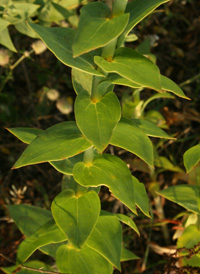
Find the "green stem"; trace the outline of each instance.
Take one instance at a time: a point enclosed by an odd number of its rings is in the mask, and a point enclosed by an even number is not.
[[[94,150],[93,146],[89,148],[84,152],[83,162],[86,164],[91,164],[93,161],[94,157],[93,148]]]
[[[129,0],[115,0],[114,5],[113,3],[112,14],[113,17],[118,16],[121,14],[123,14],[126,8],[128,1]]]

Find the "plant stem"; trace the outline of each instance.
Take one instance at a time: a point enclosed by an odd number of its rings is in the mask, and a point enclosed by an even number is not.
[[[93,148],[94,150],[93,146],[89,148],[84,152],[83,162],[86,164],[91,164],[93,161],[94,157]]]
[[[112,15],[113,17],[118,16],[121,14],[123,14],[126,8],[128,1],[129,0],[115,0],[113,6],[112,11]]]

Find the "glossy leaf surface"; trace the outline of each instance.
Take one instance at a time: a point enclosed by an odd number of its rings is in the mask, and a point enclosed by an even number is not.
[[[43,162],[54,161],[63,159],[71,157],[85,150],[91,146],[91,145],[82,135],[74,122],[63,122],[49,128],[42,133],[35,139],[30,144],[25,150],[14,166],[14,168],[18,168],[24,166]]]
[[[57,195],[52,204],[52,210],[53,216],[57,224],[67,237],[68,240],[76,247],[80,248],[84,243],[87,239],[91,233],[98,219],[100,212],[100,201],[98,196],[96,192],[92,191],[84,194],[75,195],[75,191],[69,190],[62,191],[59,195]]]
[[[103,274],[101,273],[107,274],[111,274],[113,270],[113,268],[111,264],[102,256],[98,253],[92,249],[85,245],[79,250],[77,250],[68,245],[62,245],[58,250],[56,256],[56,263],[58,268],[60,272],[64,273],[83,274]]]
[[[92,100],[89,95],[89,94],[85,92],[78,93],[75,103],[75,115],[77,124],[79,128],[83,134],[99,151],[103,151],[109,143],[113,130],[120,118],[121,114],[121,110],[119,100],[113,92],[108,93],[96,101]]]
[[[87,246],[96,251],[104,257],[112,264],[117,268],[120,270],[121,269],[120,262],[121,253],[122,235],[122,229],[117,217],[108,215],[106,216],[100,216],[96,225],[92,233],[88,239],[86,243]]]
[[[66,237],[64,233],[59,229],[53,220],[50,220],[42,226],[33,234],[29,237],[27,238],[19,245],[17,255],[17,263],[21,263],[25,261],[30,257],[32,253],[40,247],[46,245],[50,243],[56,243],[66,241]]]
[[[94,60],[97,65],[107,73],[116,73],[125,78],[139,85],[157,90],[157,91],[161,91],[160,74],[158,67],[148,59],[134,50],[130,48],[120,48],[115,51],[115,54],[112,61],[109,62],[99,56],[94,56]]]
[[[153,148],[152,144],[150,140],[142,130],[136,125],[129,120],[124,118],[122,118],[114,130],[112,136],[110,143],[115,146],[117,146],[125,149],[131,152],[136,155],[143,160],[148,164],[153,167]]]
[[[73,59],[72,46],[73,40],[76,32],[74,29],[57,27],[50,27],[52,28],[45,27],[35,24],[30,24],[31,27],[38,35],[52,52],[61,62],[70,67],[80,69],[78,70],[85,71],[93,75],[101,75],[96,69],[95,71],[94,65],[92,59],[90,55],[85,55],[80,57],[74,58]]]
[[[73,172],[75,180],[80,184],[84,186],[94,186],[105,185],[109,188],[113,195],[128,207],[135,213],[136,213],[135,203],[134,198],[134,185],[132,180],[130,171],[125,163],[117,157],[112,155],[107,154],[103,154],[95,157],[93,162],[89,165],[82,163],[77,163],[74,167]]]
[[[176,203],[190,211],[194,212],[195,213],[200,214],[200,191],[199,187],[195,186],[187,185],[179,185],[175,186],[169,187],[167,189],[160,191],[157,192],[158,194],[175,203]]]
[[[107,5],[103,3],[99,2],[94,2],[96,3],[91,3],[85,6],[81,10],[80,15],[80,19],[77,33],[74,40],[72,48],[73,48],[74,58],[82,54],[97,48],[102,47],[109,43],[111,41],[116,38],[122,33],[126,26],[128,22],[129,18],[129,14],[123,14],[112,19],[110,17],[110,11]]]
[[[193,167],[197,165],[200,160],[200,144],[198,144],[196,145],[185,152],[183,157],[184,161],[184,163],[187,173],[191,171]]]

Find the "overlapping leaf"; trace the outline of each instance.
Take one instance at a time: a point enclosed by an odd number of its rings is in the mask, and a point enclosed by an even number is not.
[[[20,140],[25,143],[28,144],[30,144],[39,134],[43,133],[43,130],[34,128],[18,127],[14,128],[8,128],[7,130],[10,132]]]
[[[70,67],[80,69],[78,70],[85,71],[93,75],[102,75],[96,70],[95,70],[93,62],[91,56],[87,54],[80,57],[74,58],[73,59],[72,49],[72,45],[75,34],[76,31],[74,29],[57,27],[52,28],[45,27],[35,24],[30,24],[31,28],[35,31],[53,53],[61,62]]]
[[[158,194],[173,202],[178,204],[183,207],[195,213],[200,214],[200,189],[198,186],[186,185],[179,185],[175,186],[169,187],[168,188],[161,191],[158,191]]]
[[[53,220],[50,220],[42,226],[33,234],[29,237],[24,240],[19,246],[17,254],[17,263],[21,263],[25,261],[30,257],[32,253],[40,247],[41,247],[50,243],[55,243],[62,242],[66,241],[66,237],[64,233],[59,229]]]
[[[106,148],[109,143],[113,130],[119,120],[121,116],[121,110],[119,101],[115,93],[111,92],[108,93],[96,101],[92,100],[87,92],[83,91],[84,92],[79,93],[76,99],[75,104],[75,114],[77,125],[84,135],[98,150],[102,151]]]
[[[170,79],[162,75],[161,74],[161,79],[162,89],[166,91],[168,91],[180,97],[185,99],[189,99],[190,100],[183,92],[179,86],[174,82]]]
[[[76,164],[74,167],[73,172],[75,180],[80,184],[84,186],[94,186],[105,185],[109,188],[113,195],[128,207],[136,214],[136,210],[134,196],[134,185],[131,176],[131,174],[127,166],[122,160],[115,156],[107,154],[103,154],[95,157],[93,162],[89,165],[85,164],[81,162]]]
[[[153,165],[153,148],[152,144],[150,140],[142,130],[136,125],[129,120],[124,118],[122,118],[114,130],[112,136],[110,143],[115,146],[117,146],[125,149],[131,152],[139,157],[152,167]]]
[[[14,168],[18,168],[24,166],[44,162],[55,161],[71,157],[75,155],[80,153],[90,147],[91,145],[82,135],[74,122],[63,122],[51,127],[43,132],[34,139],[31,143],[25,150],[14,166]]]
[[[196,166],[200,160],[200,144],[198,144],[196,145],[185,152],[183,157],[184,159],[184,164],[187,172],[190,172],[194,166]]]
[[[115,54],[112,60],[108,62],[103,58],[99,56],[94,56],[94,60],[97,65],[107,73],[116,73],[125,78],[131,81],[136,84],[146,87],[154,89],[161,92],[160,73],[158,67],[152,62],[141,54],[130,48],[120,48],[115,51]]]
[[[58,250],[56,256],[56,263],[58,268],[61,273],[86,274],[84,273],[91,274],[103,274],[101,273],[108,274],[112,274],[113,270],[113,266],[102,256],[97,252],[90,248],[86,245],[83,246],[81,250],[77,250],[72,247],[69,245],[62,245]]]
[[[108,215],[106,216],[100,216],[96,225],[92,233],[88,239],[86,243],[87,246],[96,251],[117,268],[120,270],[121,269],[120,262],[121,253],[122,235],[122,229],[117,217]]]
[[[63,191],[58,195],[57,195],[52,204],[52,210],[53,216],[57,224],[67,237],[68,240],[75,246],[79,248],[83,245],[91,233],[98,219],[100,212],[100,201],[97,193],[93,191],[83,194],[77,194],[72,190],[68,189],[68,190]]]
[[[82,54],[97,48],[102,47],[109,43],[111,41],[116,38],[122,33],[126,26],[128,22],[129,18],[129,14],[124,14],[116,17],[112,19],[110,17],[110,11],[107,5],[101,2],[95,2],[87,5],[82,8],[81,11],[80,19],[77,33],[74,40],[72,47],[73,48],[74,58]]]

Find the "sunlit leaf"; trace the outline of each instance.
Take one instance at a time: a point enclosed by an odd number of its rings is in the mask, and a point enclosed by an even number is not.
[[[191,171],[193,167],[197,165],[200,160],[200,144],[198,144],[196,145],[185,152],[183,157],[184,159],[184,163],[187,173]]]

